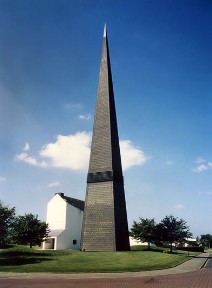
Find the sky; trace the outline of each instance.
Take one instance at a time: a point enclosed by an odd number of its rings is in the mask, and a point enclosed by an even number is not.
[[[194,237],[212,232],[211,218],[212,214],[212,86],[212,2],[208,0],[71,0],[0,0],[0,200],[11,207],[15,207],[18,215],[29,213],[37,214],[41,220],[46,220],[47,204],[57,191],[74,198],[85,200],[86,182],[97,91],[104,23],[107,22],[107,27],[122,159],[129,227],[140,218],[154,218],[157,223],[169,214],[186,221]]]

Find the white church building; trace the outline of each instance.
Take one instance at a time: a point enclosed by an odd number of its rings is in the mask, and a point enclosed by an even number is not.
[[[43,249],[51,249],[58,250],[71,249],[78,250],[80,249],[81,233],[83,217],[84,205],[84,201],[65,196],[64,193],[56,193],[52,199],[49,202],[47,206],[47,218],[46,223],[48,223],[50,231],[49,236],[47,242],[43,242]]]

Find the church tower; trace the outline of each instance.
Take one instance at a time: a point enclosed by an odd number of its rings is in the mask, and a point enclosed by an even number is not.
[[[113,89],[112,77],[110,63],[107,34],[105,25],[104,29],[102,51],[99,79],[96,107],[91,150],[89,167],[87,179],[87,185],[83,223],[82,232],[81,249],[84,251],[126,251],[130,249],[126,207],[124,187],[120,152],[116,113]]]

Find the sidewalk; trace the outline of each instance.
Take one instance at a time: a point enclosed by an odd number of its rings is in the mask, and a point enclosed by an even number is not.
[[[202,268],[205,264],[210,255],[210,251],[209,251],[193,258],[176,267],[162,270],[135,272],[111,273],[76,273],[64,274],[42,273],[22,273],[4,272],[0,272],[0,278],[15,279],[81,279],[104,278],[125,278],[132,277],[153,276],[173,274],[184,273],[194,271]]]

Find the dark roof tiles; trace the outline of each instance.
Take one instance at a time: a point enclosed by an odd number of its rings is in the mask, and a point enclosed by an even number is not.
[[[64,193],[55,193],[61,196],[61,198],[62,198],[69,204],[78,209],[82,211],[84,211],[84,201],[69,197],[64,195]]]

